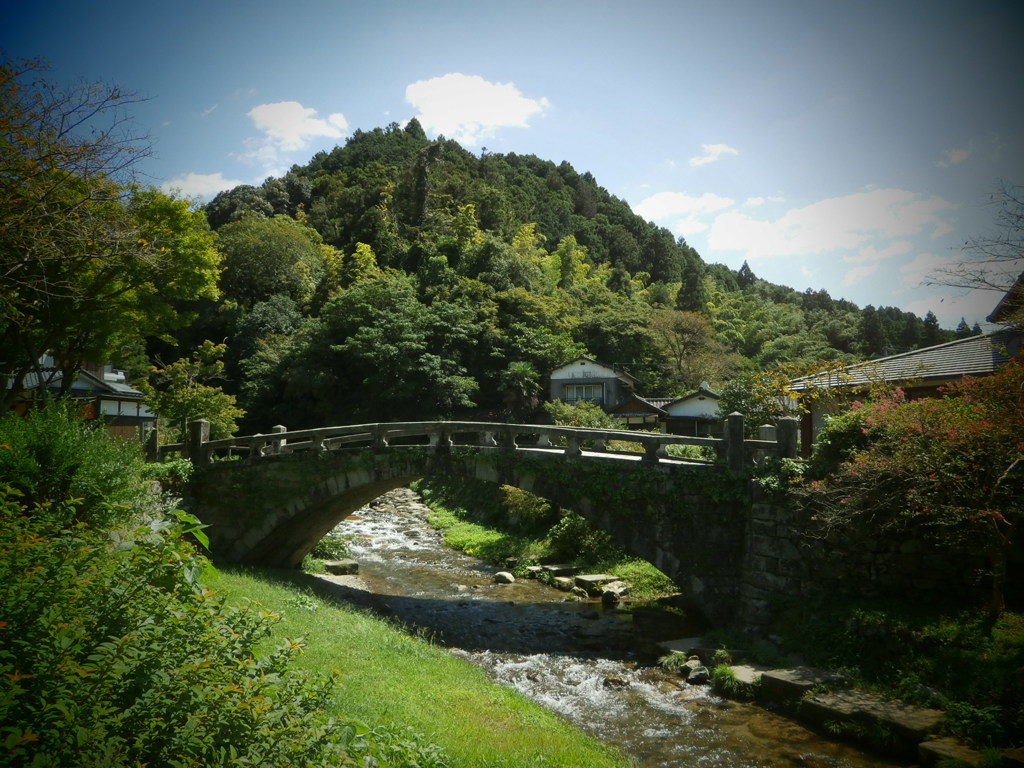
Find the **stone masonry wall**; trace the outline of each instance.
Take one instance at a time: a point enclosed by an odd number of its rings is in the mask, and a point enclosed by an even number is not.
[[[985,561],[978,552],[941,550],[931,541],[920,535],[862,538],[845,538],[834,536],[824,540],[808,536],[814,524],[803,514],[782,504],[771,503],[752,482],[750,513],[740,595],[739,625],[751,631],[762,631],[770,625],[774,601],[780,596],[811,599],[824,596],[848,598],[880,598],[890,597],[951,605],[979,605],[986,598]]]

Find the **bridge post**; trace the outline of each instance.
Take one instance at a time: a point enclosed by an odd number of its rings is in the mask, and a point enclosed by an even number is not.
[[[504,451],[515,451],[517,448],[516,438],[515,433],[507,430],[503,430],[498,433],[497,440],[499,448]]]
[[[428,444],[436,453],[449,453],[453,443],[450,432],[444,428],[435,432],[433,431],[428,434]]]
[[[741,413],[733,412],[727,416],[726,431],[726,441],[727,463],[729,470],[737,472],[742,471],[746,463],[744,440],[744,418]]]
[[[783,417],[778,420],[776,429],[777,455],[781,458],[790,458],[794,459],[798,457],[798,447],[799,419],[795,417]]]
[[[270,442],[270,454],[280,454],[285,452],[285,448],[287,441],[285,438],[276,438]],[[280,434],[285,433],[289,430],[283,425],[276,425],[270,428],[271,434]]]
[[[188,423],[188,440],[186,444],[187,456],[192,460],[193,464],[204,464],[209,462],[209,456],[203,445],[209,441],[210,429],[210,422],[204,419],[200,419]]]
[[[145,453],[147,462],[154,463],[159,462],[161,458],[159,450],[158,435],[157,427],[153,426],[148,432],[146,440]]]

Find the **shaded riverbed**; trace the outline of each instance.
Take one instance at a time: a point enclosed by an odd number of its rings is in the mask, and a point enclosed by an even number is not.
[[[322,576],[348,599],[399,620],[450,649],[452,653],[484,668],[493,679],[510,686],[634,757],[645,768],[728,766],[735,768],[774,768],[785,766],[848,768],[904,765],[866,756],[841,744],[826,741],[793,722],[755,706],[721,699],[704,686],[690,686],[653,665],[654,643],[693,633],[685,618],[677,612],[649,608],[604,610],[598,601],[566,602],[564,593],[534,580],[520,580],[508,585],[493,584],[495,568],[445,547],[439,533],[425,523],[423,507],[413,492],[405,488],[380,498],[342,523],[335,532],[351,538],[350,549],[360,564],[360,577]]]

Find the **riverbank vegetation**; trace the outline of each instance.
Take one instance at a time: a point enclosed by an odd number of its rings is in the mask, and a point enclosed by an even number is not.
[[[634,597],[652,598],[679,591],[674,583],[652,565],[628,553],[606,533],[592,526],[575,512],[558,508],[545,500],[511,487],[459,479],[430,478],[416,482],[413,486],[430,508],[427,521],[441,530],[448,545],[498,566],[508,566],[514,574],[525,575],[525,566],[539,562],[569,564],[590,572],[609,573],[630,583]]]
[[[482,672],[399,628],[312,594],[301,574],[284,577],[234,571],[218,574],[190,541],[203,541],[202,526],[140,480],[147,473],[135,444],[113,441],[100,426],[82,423],[69,409],[56,406],[0,419],[0,760],[10,766],[153,765],[208,767],[247,764],[288,767],[362,766],[440,768],[447,766],[624,766],[622,758],[510,690],[490,684]]]
[[[773,490],[804,510],[810,523],[803,535],[832,536],[869,545],[870,540],[929,541],[949,563],[979,560],[973,604],[954,597],[965,593],[961,585],[947,580],[932,601],[860,600],[834,594],[823,600],[780,601],[776,608],[779,635],[790,649],[813,662],[846,671],[863,684],[878,686],[913,703],[942,706],[952,730],[980,747],[1018,745],[1024,737],[1024,615],[1017,533],[1024,513],[1024,365],[1013,359],[989,377],[963,379],[946,387],[941,398],[908,401],[900,390],[886,390],[831,420],[820,435],[811,462],[789,464],[786,480],[772,482]]]

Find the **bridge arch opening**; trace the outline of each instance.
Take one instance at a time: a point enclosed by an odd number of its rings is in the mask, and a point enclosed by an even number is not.
[[[434,477],[477,480],[517,488],[572,510],[672,580],[714,624],[724,624],[734,607],[741,579],[746,516],[737,512],[736,504],[707,498],[700,484],[739,482],[713,467],[656,466],[636,461],[567,457],[563,454],[504,451],[497,447],[436,451],[421,446],[383,449],[275,455],[256,462],[240,461],[215,462],[198,467],[191,482],[189,505],[208,528],[213,556],[231,562],[295,568],[318,541],[348,515],[388,491],[421,479]]]

